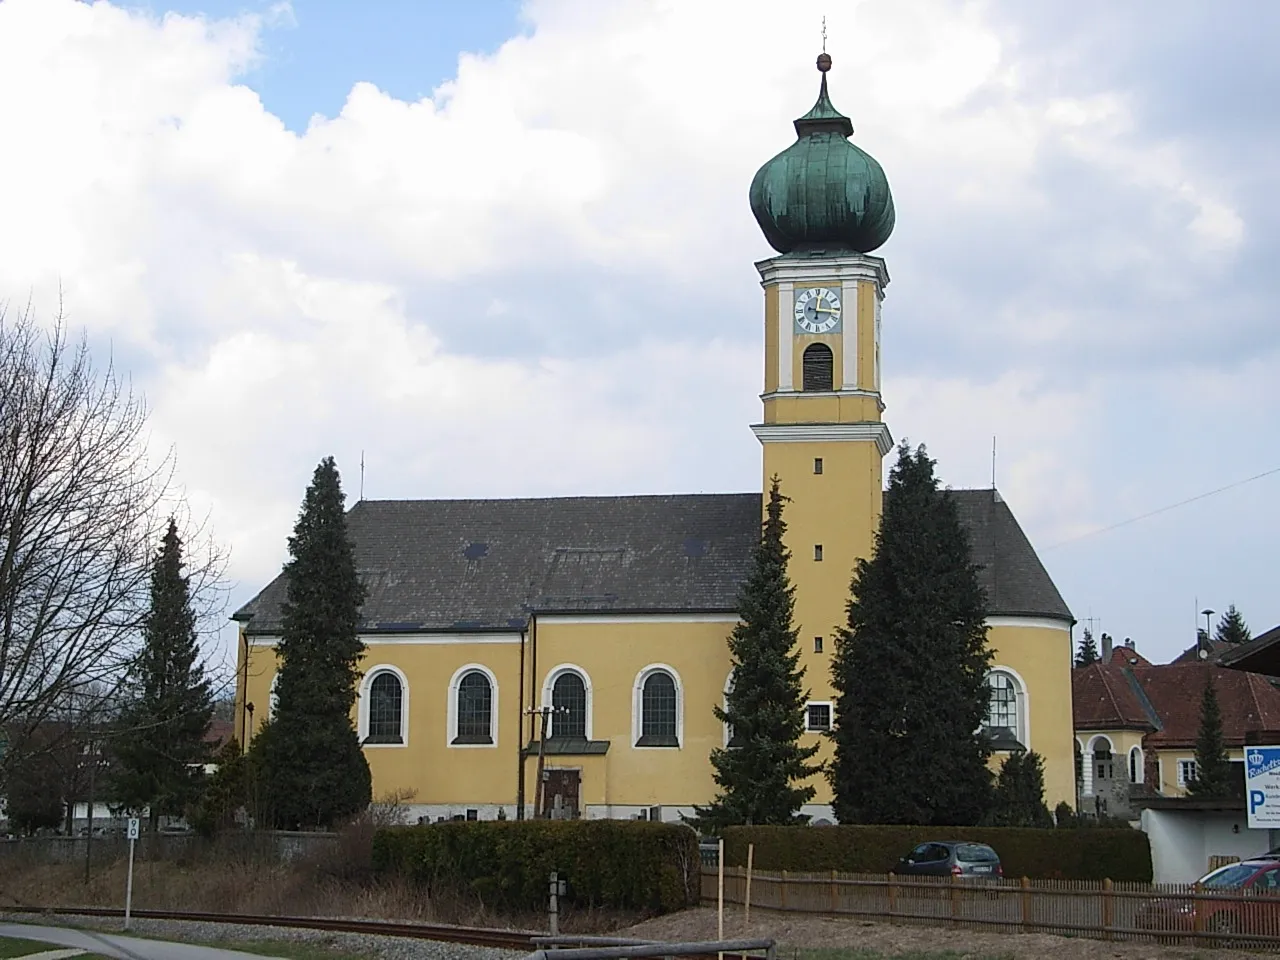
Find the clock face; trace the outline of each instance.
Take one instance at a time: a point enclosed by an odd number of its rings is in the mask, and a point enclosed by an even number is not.
[[[810,334],[820,334],[829,332],[839,327],[841,316],[841,304],[838,294],[829,288],[809,288],[802,291],[796,296],[794,314],[797,329]]]

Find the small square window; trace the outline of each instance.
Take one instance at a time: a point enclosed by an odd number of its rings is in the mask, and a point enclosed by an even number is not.
[[[1178,760],[1178,782],[1179,786],[1186,786],[1193,782],[1197,779],[1197,765],[1194,759]]]
[[[813,643],[813,648],[815,653],[822,653],[824,648],[824,637],[819,636],[814,638]]]
[[[478,821],[478,809],[466,809],[466,821]]]
[[[823,561],[823,546],[820,544],[814,544],[814,561]]]
[[[831,705],[827,703],[808,703],[806,710],[806,729],[810,732],[824,732],[831,730]]]
[[[823,458],[815,458],[814,461],[813,474],[818,475],[823,474]]]

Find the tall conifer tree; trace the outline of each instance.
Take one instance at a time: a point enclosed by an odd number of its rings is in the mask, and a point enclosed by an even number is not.
[[[1083,631],[1081,640],[1075,658],[1075,665],[1078,669],[1100,661],[1097,645],[1090,629],[1086,627]]]
[[[1188,786],[1188,791],[1192,796],[1219,799],[1229,797],[1232,792],[1232,770],[1225,742],[1220,706],[1212,673],[1209,672],[1202,695],[1200,723],[1195,750],[1196,777]]]
[[[264,801],[269,816],[282,828],[328,827],[364,809],[371,800],[371,774],[350,718],[359,677],[358,662],[365,648],[358,635],[359,615],[366,591],[357,574],[344,511],[344,497],[336,464],[331,456],[318,465],[289,544],[290,559],[285,568],[287,590],[277,654],[280,659],[274,718],[259,738]]]
[[[1237,608],[1232,604],[1220,619],[1215,631],[1215,639],[1220,642],[1239,644],[1249,642],[1251,638],[1251,632],[1245,620]]]
[[[971,557],[970,544],[951,495],[939,489],[932,461],[922,446],[913,451],[904,442],[891,472],[873,558],[859,561],[852,583],[846,627],[838,634],[831,675],[837,694],[834,762],[828,768],[837,818],[843,823],[895,823],[933,825],[975,825],[987,812],[991,794],[990,743],[980,729],[988,714],[990,693],[986,678],[991,655],[986,646],[986,598]]]
[[[152,568],[149,609],[143,625],[143,646],[131,681],[135,697],[122,712],[119,734],[114,745],[115,759],[112,792],[115,801],[133,810],[149,809],[150,828],[155,829],[160,816],[181,816],[197,798],[210,751],[204,738],[213,714],[212,692],[199,657],[196,617],[192,609],[188,578],[183,573],[183,547],[175,522],[171,520]]]
[[[1043,759],[1037,752],[1031,751],[1026,753],[1018,752],[1007,755],[1001,764],[994,789],[993,803],[988,822],[996,826],[1048,828],[1054,826],[1054,820],[1044,801]]]
[[[715,716],[733,730],[733,747],[713,750],[710,756],[720,793],[710,806],[697,809],[692,822],[703,832],[737,824],[782,825],[803,822],[796,811],[816,793],[812,786],[796,786],[797,782],[820,772],[821,766],[807,763],[818,751],[818,744],[803,748],[798,742],[805,728],[804,712],[807,693],[802,687],[804,668],[799,666],[798,633],[793,623],[794,591],[787,570],[790,555],[784,543],[786,525],[782,517],[785,500],[777,476],[772,481],[761,539],[755,550],[752,569],[739,594],[739,620],[728,643],[734,672],[732,686],[726,696],[726,709],[714,708]]]

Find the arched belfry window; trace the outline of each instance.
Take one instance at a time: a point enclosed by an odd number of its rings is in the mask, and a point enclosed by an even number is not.
[[[803,356],[803,391],[830,391],[834,390],[833,379],[833,353],[829,346],[822,343],[813,343],[805,349]]]

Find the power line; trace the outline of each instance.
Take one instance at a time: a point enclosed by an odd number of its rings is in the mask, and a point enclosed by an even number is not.
[[[1102,534],[1155,516],[1235,488],[1280,472],[1280,466],[1255,475],[1180,501],[1099,529],[1090,531],[1058,542],[1042,549],[1049,550],[1090,537]]]

